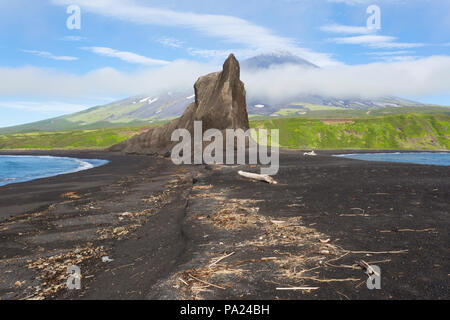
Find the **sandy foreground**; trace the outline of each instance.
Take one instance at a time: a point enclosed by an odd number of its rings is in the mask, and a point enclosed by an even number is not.
[[[301,151],[281,151],[277,186],[238,177],[237,170],[260,172],[256,166],[175,166],[168,158],[117,154],[100,151],[29,151],[4,154],[54,155],[111,160],[108,165],[81,172],[0,187],[0,299],[450,299],[450,245],[450,167],[358,161],[330,156],[342,152],[322,151],[315,157],[305,157]],[[363,268],[364,262],[381,268],[381,290],[369,290],[366,284],[367,276]],[[66,268],[72,265],[81,267],[81,290],[68,290]]]

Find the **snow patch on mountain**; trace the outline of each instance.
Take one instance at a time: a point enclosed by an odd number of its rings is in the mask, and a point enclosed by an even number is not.
[[[142,103],[147,101],[152,97],[146,97],[148,98],[144,98],[140,100],[139,99],[139,103]]]

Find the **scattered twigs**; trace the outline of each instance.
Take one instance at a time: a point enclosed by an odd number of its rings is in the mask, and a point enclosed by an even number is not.
[[[357,262],[353,265],[342,265],[344,264],[338,265],[333,264],[330,262],[336,262],[334,261],[340,260],[346,256],[352,253],[368,253],[366,252],[346,251],[346,253],[334,259],[329,260],[324,263],[326,266],[338,268],[358,269],[358,265],[360,267],[362,266]],[[400,251],[380,252],[369,252],[372,254],[393,254],[406,253],[407,251],[408,250],[404,250]],[[391,259],[386,259],[384,260],[383,260],[367,262],[368,265],[372,265],[378,263],[384,263],[391,262]]]
[[[66,192],[68,193],[61,194],[61,197],[67,198],[73,200],[81,199],[82,197],[77,194],[78,193],[72,192]]]
[[[377,252],[373,251],[355,251],[345,250],[345,252],[355,254],[401,254],[408,253],[408,250],[389,251],[381,251]]]
[[[219,258],[215,261],[209,265],[207,266],[210,267],[211,267],[221,261],[227,258],[228,257],[232,256],[232,255],[236,253],[234,252],[231,253],[226,255],[220,258]]]
[[[18,299],[21,300],[28,300],[36,296],[36,294],[33,294],[29,295],[25,297]]]
[[[316,290],[320,288],[318,287],[279,287],[275,289],[277,290],[284,291],[289,291],[289,290],[293,291],[298,290]]]
[[[328,283],[329,282],[340,282],[355,281],[359,281],[362,279],[358,278],[359,279],[353,278],[335,279],[320,279],[313,277],[297,277],[300,279],[310,280],[312,281]]]
[[[350,300],[350,298],[346,295],[338,291],[336,291],[338,294],[344,297],[348,300]]]
[[[296,267],[295,266],[293,272],[294,274],[295,275],[302,275],[304,273],[312,271],[323,267],[324,266],[316,266],[318,267],[314,267],[306,270],[303,270],[297,273],[296,271]]]
[[[376,264],[383,263],[391,262],[393,260],[389,259],[385,259],[385,260],[376,261],[372,261],[368,262],[366,262],[370,265]]]
[[[346,253],[336,258],[329,260],[325,262],[325,265],[331,267],[344,268],[348,268],[355,269],[355,267],[347,265],[335,265],[331,263],[339,260],[343,258],[349,254],[350,254],[350,252],[346,252]]]
[[[379,273],[374,270],[368,263],[363,260],[359,260],[361,261],[357,261],[356,264],[358,265],[369,275],[375,274],[375,275],[379,276]]]
[[[182,282],[187,286],[189,286],[189,284],[180,277],[178,279]]]
[[[189,274],[190,277],[195,280],[204,284],[209,285],[207,286],[212,286],[219,289],[226,290],[226,288],[213,284],[210,283],[202,280],[193,276],[194,275]]]
[[[365,210],[361,208],[351,208],[350,210],[356,211],[354,210],[356,210],[362,213],[356,214],[358,213],[346,214],[341,214],[338,216],[347,217],[353,217],[357,216],[368,217],[371,215],[366,214]]]
[[[419,230],[409,229],[404,229],[386,230],[382,230],[378,232],[382,233],[388,233],[405,232],[427,232],[434,231],[437,229],[433,228],[430,228],[426,229]]]
[[[346,252],[346,253],[336,258],[329,260],[326,262],[324,263],[326,264],[332,262],[334,262],[343,258],[349,254],[351,252]]]
[[[258,174],[241,171],[237,171],[239,175],[249,179],[261,181],[264,181],[270,184],[276,184],[279,182],[276,182],[273,178],[268,175]]]

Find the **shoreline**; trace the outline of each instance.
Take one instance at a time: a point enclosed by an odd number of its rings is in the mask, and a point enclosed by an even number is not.
[[[24,149],[16,149],[14,150],[0,150],[0,156],[4,155],[15,156],[31,156],[29,157],[38,156],[65,157],[82,160],[86,160],[87,159],[63,155],[66,153],[75,154],[80,153],[80,155],[86,152],[90,154],[97,152],[102,155],[103,154],[114,153],[103,149],[71,149],[67,150],[63,149],[36,150]],[[345,155],[368,154],[391,154],[414,153],[438,153],[436,154],[450,153],[450,150],[429,150],[431,151],[423,150],[373,150],[369,149],[365,150],[359,149],[347,149],[343,150],[327,149],[279,149],[286,152],[290,151],[301,152],[312,150],[323,153],[327,153],[331,152],[330,156],[344,157]],[[54,177],[56,176],[70,174],[93,169],[97,167],[93,167],[74,171],[65,172],[52,176],[37,178],[30,180],[19,182],[16,183],[24,183],[36,180]],[[437,165],[435,164],[429,164],[411,163],[405,162],[409,164],[424,165]],[[89,160],[104,160],[108,161],[110,160],[91,158]],[[375,162],[370,160],[354,159],[354,160]],[[63,153],[59,155],[51,155],[51,153]],[[383,161],[381,162],[398,163],[393,161]],[[101,166],[108,164],[107,163],[99,166]],[[9,184],[15,184],[15,182]]]
[[[317,150],[318,157],[303,157],[300,150],[280,150],[280,171],[276,178],[280,185],[274,186],[237,177],[237,170],[258,170],[249,166],[174,166],[169,159],[148,156],[122,155],[104,151],[0,151],[0,155],[9,154],[67,156],[110,160],[109,164],[84,171],[0,187],[0,249],[0,272],[7,276],[0,281],[0,298],[5,299],[38,298],[63,299],[276,299],[448,299],[449,224],[448,197],[450,168],[446,167],[399,163],[361,161],[332,156],[349,150]],[[52,262],[65,277],[62,259],[72,259],[83,267],[83,290],[68,290],[44,268],[38,269],[39,263]],[[364,285],[356,286],[367,279],[362,270],[326,266],[326,262],[346,254],[332,265],[353,265],[356,260],[380,261],[383,275],[382,290],[369,291]],[[317,286],[321,289],[306,292],[280,292],[275,288],[296,285]],[[190,275],[226,289],[210,287],[204,293]],[[204,267],[233,252],[211,271],[206,272]],[[407,253],[376,254],[352,252],[397,252]],[[354,153],[373,153],[373,150],[350,150]],[[101,262],[104,255],[114,261]],[[272,235],[270,239],[264,237],[267,231]],[[361,281],[343,281],[356,278]],[[185,287],[180,278],[190,286]]]
[[[25,155],[1,155],[0,153],[0,157],[21,158],[32,158],[57,159],[73,160],[77,163],[77,167],[73,167],[72,169],[68,169],[64,171],[60,171],[59,173],[48,173],[39,175],[35,175],[35,177],[31,178],[23,176],[19,177],[9,177],[5,178],[0,182],[0,186],[3,186],[15,183],[20,183],[27,182],[40,179],[48,178],[60,175],[69,174],[92,169],[96,167],[104,165],[110,161],[98,159],[87,159],[67,157],[41,156]],[[11,181],[11,182],[2,185],[2,181],[4,182]],[[94,163],[94,161],[96,162],[100,161],[105,163]],[[26,173],[30,175],[30,172]]]

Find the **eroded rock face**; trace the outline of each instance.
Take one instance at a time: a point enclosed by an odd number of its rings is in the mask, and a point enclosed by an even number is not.
[[[249,124],[246,106],[246,94],[243,82],[240,79],[240,68],[239,63],[233,54],[230,54],[223,66],[223,70],[200,77],[194,85],[195,93],[195,102],[189,105],[182,116],[162,126],[153,128],[142,134],[131,138],[110,148],[111,151],[121,151],[127,153],[150,154],[167,154],[177,142],[171,142],[171,135],[174,130],[183,128],[188,130],[193,137],[194,121],[202,121],[202,126],[203,132],[209,129],[217,129],[221,130],[230,129],[242,129],[245,131],[249,129]]]

